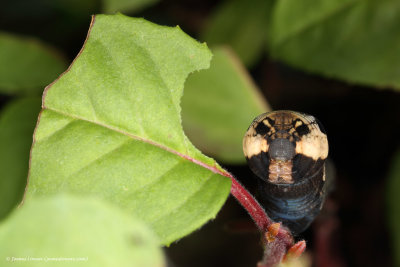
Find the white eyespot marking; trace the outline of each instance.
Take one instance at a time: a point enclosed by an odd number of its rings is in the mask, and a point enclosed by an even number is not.
[[[262,152],[267,152],[269,147],[267,141],[260,135],[253,136],[249,136],[245,135],[247,136],[243,139],[243,149],[244,153],[247,158],[250,158],[255,155],[259,155]]]
[[[326,159],[328,155],[329,148],[328,146],[328,142],[326,134],[322,133],[318,126],[314,123],[310,129],[312,131],[308,134],[301,137],[300,141],[296,141],[296,153],[302,154],[315,160],[322,159]]]

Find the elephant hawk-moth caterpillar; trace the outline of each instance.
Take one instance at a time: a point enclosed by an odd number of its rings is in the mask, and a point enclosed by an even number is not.
[[[249,166],[252,171],[259,178],[259,185],[258,190],[260,201],[269,216],[275,221],[281,222],[295,234],[303,232],[311,223],[318,214],[322,208],[326,193],[325,161],[328,155],[328,145],[327,136],[324,129],[318,120],[310,115],[292,111],[283,110],[265,113],[256,117],[248,129],[243,140],[243,150]]]

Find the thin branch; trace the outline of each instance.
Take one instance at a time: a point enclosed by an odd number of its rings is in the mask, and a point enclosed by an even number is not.
[[[232,181],[231,193],[238,201],[247,211],[261,232],[266,232],[267,228],[272,224],[272,220],[269,218],[264,210],[254,197],[233,177],[230,177]]]
[[[284,260],[300,256],[305,249],[306,246],[305,241],[301,241],[295,244],[293,237],[290,231],[279,223],[274,223],[268,216],[265,211],[255,198],[231,175],[224,175],[232,179],[231,193],[247,211],[259,229],[263,234],[263,243],[265,244],[264,255],[262,261],[258,263],[257,267],[272,267],[277,265]]]

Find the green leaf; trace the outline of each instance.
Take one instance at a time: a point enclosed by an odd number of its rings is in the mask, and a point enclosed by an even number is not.
[[[108,13],[123,12],[137,12],[147,7],[157,3],[160,0],[103,0],[103,8],[104,12]]]
[[[24,189],[26,185],[27,179],[29,160],[29,153],[32,142],[33,133],[36,122],[41,106],[41,100],[38,96],[37,98],[21,98],[10,103],[4,108],[0,114],[0,204],[0,220],[4,217],[21,201]]]
[[[400,191],[400,149],[395,155],[392,161],[388,177],[387,190],[387,213],[390,230],[390,235],[392,239],[393,248],[393,252],[397,252],[400,251],[400,227],[399,229],[400,221],[400,205],[399,207],[400,197],[399,193]],[[396,265],[400,265],[400,253],[394,253]]]
[[[43,87],[55,79],[65,69],[66,65],[64,59],[59,56],[53,49],[42,43],[34,39],[25,37],[19,37],[5,33],[0,32],[0,92],[10,94],[28,94],[30,95],[39,94],[43,91]]]
[[[0,225],[0,266],[26,266],[33,267],[46,265],[51,266],[140,266],[158,267],[165,266],[162,254],[155,236],[143,223],[126,214],[118,208],[93,198],[80,198],[64,195],[58,195],[54,197],[46,198],[32,199],[21,208],[17,210]]]
[[[270,13],[274,0],[254,0],[250,1],[238,0],[224,1],[216,10],[212,16],[204,32],[202,37],[208,44],[213,45],[226,44],[232,47],[241,59],[247,66],[251,66],[259,60],[264,48],[266,40],[268,23],[270,18]]]
[[[273,13],[271,35],[271,54],[291,65],[309,71],[352,82],[382,87],[395,87],[400,88],[400,38],[400,2],[396,0],[367,0],[363,1],[353,0],[327,0],[317,1],[309,0],[305,1],[283,0],[277,2]]]
[[[214,160],[205,156],[192,145],[183,133],[180,115],[180,102],[185,78],[191,72],[208,67],[211,55],[205,44],[200,44],[182,32],[179,28],[162,27],[140,19],[118,15],[96,15],[83,49],[68,71],[45,91],[44,106],[36,131],[31,161],[30,178],[27,195],[44,195],[62,191],[86,194],[94,194],[115,203],[136,215],[150,225],[159,237],[162,243],[167,244],[191,232],[216,215],[229,194],[230,180]]]
[[[258,115],[264,112],[271,110],[269,106],[254,84],[251,78],[232,51],[226,48],[219,47],[213,50],[214,56],[212,60],[210,69],[191,75],[186,82],[184,96],[182,100],[182,112],[184,129],[190,139],[200,150],[221,160],[226,163],[236,164],[245,162],[242,149],[242,139],[252,120]]]

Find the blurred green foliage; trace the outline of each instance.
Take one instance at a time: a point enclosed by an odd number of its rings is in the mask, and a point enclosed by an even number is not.
[[[270,0],[253,0],[249,1],[239,0],[233,0],[231,1],[224,1],[212,14],[202,34],[201,39],[206,41],[210,46],[221,44],[229,45],[236,52],[243,63],[248,66],[252,66],[260,60],[264,50],[265,46],[270,18],[270,14],[274,1]]]
[[[103,0],[103,10],[105,13],[124,12],[136,12],[141,10],[158,2],[160,0]]]
[[[277,2],[273,10],[271,28],[269,33],[270,49],[272,56],[296,67],[312,72],[318,73],[329,77],[341,79],[349,82],[381,87],[389,87],[400,89],[400,52],[400,1],[394,0],[369,0],[365,1],[345,0],[325,0],[317,1],[309,0],[303,1],[283,0]]]
[[[304,1],[288,0],[275,1],[271,0],[263,1],[255,0],[249,1],[234,0],[223,2],[213,14],[205,29],[202,39],[211,44],[228,44],[236,51],[243,62],[250,67],[259,61],[263,53],[262,47],[266,48],[267,54],[292,66],[329,77],[341,79],[349,82],[375,86],[379,88],[400,88],[400,42],[398,37],[400,33],[400,2],[396,0],[369,0],[365,1],[349,0],[324,0],[318,1],[308,0]]]
[[[10,34],[0,33],[0,62],[4,63],[0,65],[0,92],[10,94],[28,94],[32,95],[39,94],[43,90],[42,88],[54,80],[66,67],[65,61],[57,52],[38,41],[32,38],[27,38],[17,37]]]
[[[182,101],[182,107],[183,125],[186,133],[195,146],[208,155],[215,157],[219,160],[232,164],[245,163],[242,150],[242,140],[245,132],[251,122],[255,117],[264,112],[271,111],[271,109],[234,53],[228,48],[220,47],[213,50],[213,58],[209,69],[193,74],[186,80],[184,95]]]
[[[387,213],[389,226],[391,231],[391,235],[393,247],[394,257],[395,255],[396,266],[400,265],[400,254],[398,253],[400,250],[400,232],[399,228],[400,224],[400,196],[399,192],[400,188],[400,149],[394,156],[391,161],[391,165],[390,170],[388,175],[387,190]]]
[[[29,153],[32,142],[32,136],[41,105],[41,99],[38,97],[22,98],[14,100],[1,110],[0,115],[0,170],[2,174],[0,176],[0,220],[6,216],[21,200],[26,185],[29,161]]]
[[[59,267],[72,265],[89,267],[108,266],[137,266],[160,267],[165,266],[161,250],[158,246],[158,239],[145,224],[130,214],[127,214],[118,208],[98,199],[78,197],[69,195],[59,195],[51,197],[31,199],[24,206],[13,213],[4,221],[0,225],[0,249],[1,266],[26,266],[33,267],[46,265]]]

